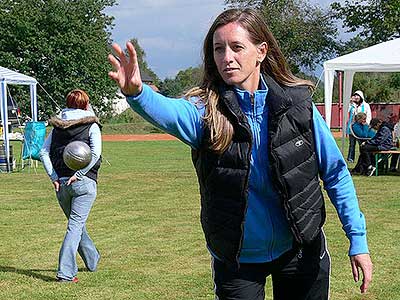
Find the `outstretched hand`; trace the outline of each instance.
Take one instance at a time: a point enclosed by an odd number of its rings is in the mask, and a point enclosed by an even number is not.
[[[123,51],[119,45],[114,43],[112,46],[116,54],[116,56],[109,54],[108,59],[113,67],[114,71],[110,71],[107,75],[116,82],[120,88],[123,94],[131,96],[136,95],[140,93],[142,89],[142,82],[138,63],[137,59],[137,55],[134,47],[131,42],[127,42],[126,46],[128,51],[128,56],[125,55]]]
[[[351,256],[350,259],[352,269],[353,277],[356,283],[357,282],[358,282],[360,278],[360,272],[359,268],[360,268],[363,274],[362,284],[360,288],[361,293],[365,293],[367,291],[370,281],[371,283],[372,277],[372,270],[373,268],[370,256],[369,254],[358,254],[360,255]]]

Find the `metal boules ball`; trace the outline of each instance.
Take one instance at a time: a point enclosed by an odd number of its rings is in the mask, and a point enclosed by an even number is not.
[[[92,154],[89,146],[85,143],[81,141],[73,141],[68,144],[64,149],[63,154],[63,160],[67,167],[73,170],[78,170],[86,167],[90,162],[92,158]]]

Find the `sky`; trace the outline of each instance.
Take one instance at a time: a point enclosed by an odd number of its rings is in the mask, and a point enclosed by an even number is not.
[[[226,7],[223,0],[117,0],[118,5],[106,9],[106,13],[114,17],[114,27],[111,31],[113,40],[124,47],[128,39],[137,38],[146,55],[146,61],[150,68],[157,74],[160,79],[172,78],[181,70],[201,65],[201,51],[203,40],[212,22]],[[322,8],[334,1],[322,0],[312,0],[309,2],[319,4]]]

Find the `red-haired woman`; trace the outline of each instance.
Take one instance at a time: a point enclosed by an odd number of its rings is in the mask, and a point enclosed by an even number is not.
[[[67,94],[66,101],[66,107],[61,113],[61,118],[55,117],[51,118],[49,122],[53,127],[42,148],[40,155],[46,171],[53,184],[58,201],[64,213],[68,220],[67,229],[59,254],[59,264],[56,279],[60,282],[78,282],[77,275],[78,270],[76,256],[79,252],[89,272],[96,270],[100,255],[86,229],[86,221],[97,194],[97,178],[101,160],[101,133],[98,119],[94,114],[90,107],[88,95],[82,90],[76,89]],[[70,170],[63,161],[63,151],[66,145],[73,141],[82,141],[88,144],[91,150],[92,158],[88,166],[79,170]]]

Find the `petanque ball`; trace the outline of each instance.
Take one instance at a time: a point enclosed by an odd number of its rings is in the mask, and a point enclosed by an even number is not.
[[[67,145],[64,149],[63,156],[63,160],[67,167],[73,170],[78,170],[83,168],[87,166],[91,161],[92,155],[90,148],[87,144],[81,141],[73,141]]]

